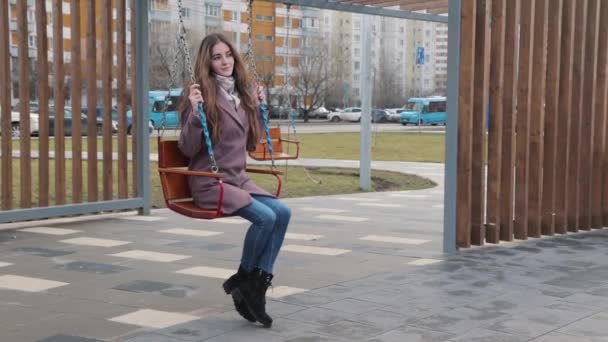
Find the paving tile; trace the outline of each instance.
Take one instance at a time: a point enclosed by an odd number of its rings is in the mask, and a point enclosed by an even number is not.
[[[44,291],[62,286],[69,285],[68,283],[38,278],[34,278],[8,274],[6,275],[0,275],[0,289],[6,289],[19,291],[32,292],[37,292]]]
[[[359,300],[350,298],[340,300],[323,305],[320,306],[320,307],[337,311],[345,312],[355,314],[359,314],[381,308],[386,306],[386,305]]]
[[[124,216],[126,217],[121,217],[118,219],[125,220],[135,221],[152,222],[165,220],[167,219],[166,217],[154,216]]]
[[[370,220],[368,219],[370,218],[360,217],[347,216],[335,215],[320,215],[315,217],[321,220],[337,221],[350,222],[362,222]]]
[[[181,339],[176,339],[163,335],[152,333],[145,333],[135,336],[124,339],[120,341],[127,342],[181,342],[185,341]]]
[[[36,341],[39,342],[103,342],[102,340],[86,338],[86,337],[75,336],[71,335],[60,334],[52,336]]]
[[[407,265],[418,266],[425,266],[435,264],[443,261],[441,260],[420,258],[413,261],[408,262]]]
[[[286,318],[305,322],[323,325],[328,325],[347,319],[354,317],[355,315],[343,312],[336,311],[322,308],[309,308],[286,316]]]
[[[498,332],[480,328],[476,328],[449,340],[449,342],[525,342],[529,340],[528,338]]]
[[[401,193],[389,193],[388,195],[389,197],[406,198],[410,198],[423,199],[430,198],[430,196],[428,195],[413,194]]]
[[[160,329],[198,319],[198,317],[181,313],[169,312],[147,309],[143,309],[128,314],[111,318],[108,320],[115,322],[139,326],[143,327]]]
[[[290,240],[295,240],[314,241],[323,238],[323,235],[306,234],[296,233],[286,233],[285,239]]]
[[[7,267],[15,264],[12,263],[6,262],[0,262],[0,268],[5,267]]]
[[[564,334],[557,332],[551,332],[540,337],[531,340],[528,342],[603,342],[607,340],[604,338],[590,338],[570,335]]]
[[[141,260],[151,261],[158,262],[172,262],[185,259],[191,258],[192,256],[175,254],[154,252],[150,251],[138,250],[132,250],[130,251],[113,254],[111,256],[126,258]]]
[[[76,252],[72,251],[60,250],[35,247],[18,247],[13,249],[14,252],[21,255],[32,255],[44,257],[58,257],[73,254]]]
[[[112,274],[127,271],[132,269],[122,266],[108,264],[88,262],[84,261],[75,261],[64,264],[53,266],[54,269],[60,269],[70,271],[74,271],[90,273],[97,274]]]
[[[419,245],[424,244],[431,241],[428,240],[408,238],[389,236],[371,235],[362,237],[358,240],[370,241],[381,242],[401,244],[414,245]]]
[[[235,217],[225,217],[227,218],[223,218],[215,219],[213,221],[213,223],[235,224],[247,224],[250,222],[246,220],[241,218]]]
[[[219,232],[200,230],[194,229],[176,228],[172,228],[170,229],[158,231],[161,233],[174,234],[179,235],[192,236],[203,237],[207,237],[219,235],[223,234],[223,232]]]
[[[33,233],[41,234],[54,235],[59,235],[57,236],[73,234],[81,232],[80,230],[66,229],[62,228],[46,227],[32,227],[34,228],[29,228],[21,229],[18,231]]]
[[[335,256],[344,254],[350,252],[350,250],[342,249],[331,248],[321,247],[315,247],[311,246],[297,245],[289,244],[291,245],[286,245],[281,248],[281,251],[286,252],[294,252],[299,253],[320,255],[331,256]]]
[[[278,286],[276,287],[272,287],[266,292],[267,297],[272,298],[280,298],[300,293],[306,292],[309,290],[300,288],[285,286]]]
[[[349,340],[362,339],[369,338],[378,335],[383,332],[383,329],[360,323],[347,320],[345,320],[330,325],[321,327],[315,330],[317,332]]]
[[[380,328],[384,330],[391,330],[405,325],[418,319],[418,317],[408,317],[404,315],[380,309],[381,310],[374,310],[370,311],[360,314],[355,317],[350,319],[351,321],[360,322],[372,326]]]
[[[194,267],[177,271],[174,273],[183,274],[212,278],[223,279],[227,279],[235,273],[235,270],[229,269],[211,267],[199,266],[198,267]]]
[[[341,209],[322,208],[322,207],[316,208],[318,207],[298,207],[295,209],[307,212],[312,212],[331,213],[342,213],[349,212],[349,210]]]
[[[114,247],[126,245],[132,243],[128,241],[111,240],[109,239],[103,239],[87,237],[79,237],[77,238],[61,240],[59,242],[76,245],[88,246],[99,247]]]
[[[604,312],[588,317],[582,319],[572,323],[558,330],[558,332],[570,335],[592,338],[608,338],[608,312]]]
[[[447,341],[455,335],[445,333],[412,327],[404,327],[398,329],[392,330],[375,337],[368,340],[368,342],[442,342]]]
[[[344,201],[358,201],[356,202],[365,201],[380,201],[380,198],[366,197],[352,196],[354,197],[336,197],[332,198],[332,199]]]
[[[137,280],[119,285],[112,288],[118,290],[137,293],[157,293],[168,297],[177,298],[183,298],[192,296],[197,288],[193,286],[177,285],[155,281],[141,280]]]
[[[384,203],[364,202],[359,202],[361,203],[355,203],[356,206],[371,207],[390,208],[402,208],[403,206],[404,205],[385,203]]]

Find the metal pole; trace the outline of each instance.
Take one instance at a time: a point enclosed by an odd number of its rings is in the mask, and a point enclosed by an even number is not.
[[[137,147],[138,151],[137,155],[139,168],[138,169],[137,183],[138,197],[143,197],[143,204],[139,211],[140,215],[149,215],[151,205],[150,192],[150,179],[149,140],[148,125],[149,119],[147,109],[149,105],[148,95],[149,89],[148,77],[149,65],[148,36],[149,22],[149,0],[136,1],[136,11],[137,15],[136,28],[136,37],[135,41],[137,54],[136,73],[137,104],[139,109],[136,131],[138,144]]]
[[[371,50],[370,52],[371,39],[370,16],[364,14],[362,17],[362,29],[361,50],[362,52],[360,85],[362,106],[361,111],[360,134],[361,139],[360,146],[360,189],[367,191],[371,191],[371,85],[371,70],[370,66],[371,62]]]
[[[445,165],[444,196],[444,238],[443,249],[444,253],[454,253],[457,251],[456,238],[456,222],[457,182],[458,127],[459,82],[461,17],[462,0],[449,0],[449,7],[448,40],[448,52],[447,113],[445,148],[446,161]]]

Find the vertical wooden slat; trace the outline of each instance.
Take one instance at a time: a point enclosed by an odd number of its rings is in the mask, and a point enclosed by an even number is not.
[[[20,208],[29,208],[33,205],[31,196],[32,192],[31,152],[30,129],[30,94],[29,87],[30,83],[29,42],[29,38],[27,16],[27,2],[23,1],[17,1],[18,40],[19,78],[20,139]]]
[[[555,164],[557,149],[557,120],[560,109],[559,104],[560,68],[561,33],[563,0],[555,0],[549,7],[549,11],[547,55],[546,91],[545,95],[546,99],[546,108],[544,126],[544,146],[543,181],[542,204],[542,216],[541,233],[544,235],[553,235],[555,231],[554,225],[555,215],[555,188],[556,184],[555,179],[556,168],[559,166]]]
[[[505,39],[505,55],[504,59],[505,63],[504,78],[504,91],[502,107],[503,107],[502,158],[501,162],[500,201],[501,205],[500,214],[500,239],[504,241],[512,241],[514,231],[513,229],[514,193],[515,145],[515,134],[516,111],[517,89],[517,75],[518,71],[516,66],[519,55],[519,50],[518,37],[520,17],[520,0],[506,0]]]
[[[491,243],[498,243],[500,238],[499,231],[500,224],[501,170],[501,164],[503,157],[502,151],[503,109],[503,96],[504,92],[503,85],[505,65],[504,63],[505,51],[505,25],[506,5],[505,0],[494,0],[492,6],[491,54],[490,87],[490,103],[491,107],[489,123],[488,144],[487,211],[486,240]]]
[[[567,232],[567,228],[569,208],[569,187],[570,177],[569,173],[570,167],[570,124],[572,113],[572,98],[574,51],[574,30],[576,10],[574,0],[564,0],[563,9],[561,34],[560,39],[562,43],[560,51],[559,111],[558,113],[557,128],[558,132],[557,147],[558,152],[556,156],[556,174],[555,181],[556,185],[555,200],[555,232],[563,234]]]
[[[579,190],[580,174],[579,170],[580,158],[579,152],[580,142],[580,131],[582,115],[582,106],[584,98],[582,88],[585,51],[586,24],[587,12],[587,0],[579,0],[575,2],[576,9],[574,54],[573,71],[572,104],[570,126],[570,138],[568,188],[569,199],[568,208],[568,231],[578,231],[579,227],[579,221],[580,205],[579,201],[580,195]]]
[[[49,86],[48,73],[49,75],[48,54],[47,19],[46,0],[36,0],[36,17],[38,73],[39,77],[38,82],[39,89],[38,93],[39,113],[39,135],[38,139],[39,159],[38,175],[39,183],[39,198],[38,205],[42,207],[49,205],[49,190],[50,186],[49,163],[49,126],[48,122]]]
[[[584,70],[583,89],[585,95],[583,100],[581,121],[580,166],[580,187],[579,189],[581,209],[579,216],[580,221],[579,228],[585,230],[591,229],[591,200],[595,192],[598,192],[598,187],[592,187],[591,181],[592,177],[593,159],[593,138],[595,120],[596,98],[597,64],[599,21],[599,0],[588,0],[587,28],[586,37]]]
[[[97,86],[96,82],[97,78],[96,59],[96,1],[86,1],[87,23],[87,55],[86,62],[89,72],[86,76],[87,82],[87,122],[96,122],[97,118],[96,110],[97,102]],[[87,140],[87,186],[88,202],[96,202],[98,198],[98,185],[97,180],[98,176],[97,155],[97,134],[95,125],[88,125]]]
[[[528,165],[529,153],[530,113],[530,105],[534,36],[533,37],[534,24],[535,0],[522,1],[520,33],[520,45],[518,91],[516,132],[516,163],[515,194],[515,211],[514,234],[516,239],[527,239],[528,235],[528,199],[529,169]]]
[[[543,186],[542,174],[543,156],[543,132],[545,109],[545,99],[547,52],[547,19],[548,13],[547,0],[536,0],[536,7],[534,13],[534,31],[532,83],[529,118],[530,116],[530,130],[529,143],[530,149],[528,163],[529,170],[528,215],[528,236],[536,237],[540,237],[541,229],[541,197]]]
[[[126,0],[118,0],[117,9],[117,48],[118,70],[117,76],[118,108],[118,194],[119,198],[128,198],[128,177],[127,144],[127,138],[126,99],[127,83],[126,52]]]
[[[82,149],[81,124],[80,115],[82,107],[81,102],[81,43],[80,39],[81,35],[80,14],[80,2],[73,0],[70,3],[71,31],[71,44],[72,48],[71,55],[71,93],[73,117],[72,124],[72,203],[82,203],[82,189],[83,185],[82,172]]]
[[[602,1],[601,3],[600,16],[603,20],[600,21],[600,34],[598,80],[598,107],[596,111],[604,121],[601,136],[601,151],[602,156],[593,157],[600,159],[599,165],[594,165],[599,168],[599,174],[595,174],[594,184],[601,180],[603,184],[602,197],[599,204],[601,215],[601,227],[608,227],[608,172],[605,171],[608,167],[608,146],[606,146],[608,141],[608,45],[608,20],[604,20],[608,17],[608,2]],[[596,150],[596,154],[600,152]]]
[[[112,199],[112,172],[113,174],[112,145],[111,110],[112,102],[112,68],[113,64],[112,43],[112,7],[111,0],[102,0],[101,6],[102,48],[102,59],[101,63],[102,67],[101,74],[102,84],[103,122],[103,199],[108,200]]]
[[[0,0],[0,91],[1,131],[6,133],[1,135],[1,148],[2,152],[1,161],[1,172],[2,210],[7,210],[12,209],[13,205],[12,176],[13,178],[12,161],[12,148],[11,135],[7,133],[11,131],[11,71],[10,64],[11,62],[9,33],[9,7],[8,0]]]
[[[486,129],[486,118],[489,90],[490,56],[491,21],[491,12],[492,0],[477,0],[477,6],[475,34],[476,34],[475,60],[476,68],[475,72],[472,143],[472,205],[471,220],[472,230],[471,243],[475,245],[483,245],[485,240],[485,167],[484,148],[486,137],[485,133]]]
[[[64,120],[64,74],[63,51],[63,0],[53,0],[53,44],[54,98],[55,107],[54,128],[55,152],[55,204],[60,205],[66,203],[66,176],[65,153]]]
[[[473,90],[475,70],[474,60],[475,56],[475,33],[477,0],[463,0],[461,12],[461,32],[459,93],[458,154],[457,215],[457,246],[462,247],[470,247],[471,241],[471,188],[472,144]]]
[[[137,104],[137,96],[136,81],[137,83],[136,71],[137,53],[135,41],[136,33],[136,21],[137,17],[136,8],[136,0],[131,0],[130,6],[131,16],[131,42],[130,46],[131,50],[131,112],[131,125],[132,127],[131,131],[132,149],[131,156],[132,172],[133,176],[132,181],[132,195],[135,197],[138,193],[137,185],[138,169],[137,146],[138,143],[137,138],[136,129],[138,122],[138,116],[139,114]]]

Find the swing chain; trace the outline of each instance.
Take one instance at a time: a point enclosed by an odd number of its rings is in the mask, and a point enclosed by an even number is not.
[[[247,51],[245,55],[245,60],[249,67],[251,73],[255,82],[259,82],[259,74],[257,73],[257,69],[255,63],[255,58],[254,54],[252,34],[253,20],[253,0],[249,0],[248,3],[248,8],[247,8],[249,16],[248,35],[248,40]]]

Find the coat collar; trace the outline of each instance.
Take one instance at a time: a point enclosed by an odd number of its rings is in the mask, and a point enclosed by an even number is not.
[[[220,108],[223,109],[224,112],[228,113],[231,118],[238,124],[241,129],[245,130],[245,128],[244,124],[240,118],[240,116],[235,109],[232,103],[222,95],[218,93],[217,103]],[[242,112],[242,108],[240,105],[238,108],[238,112]]]

